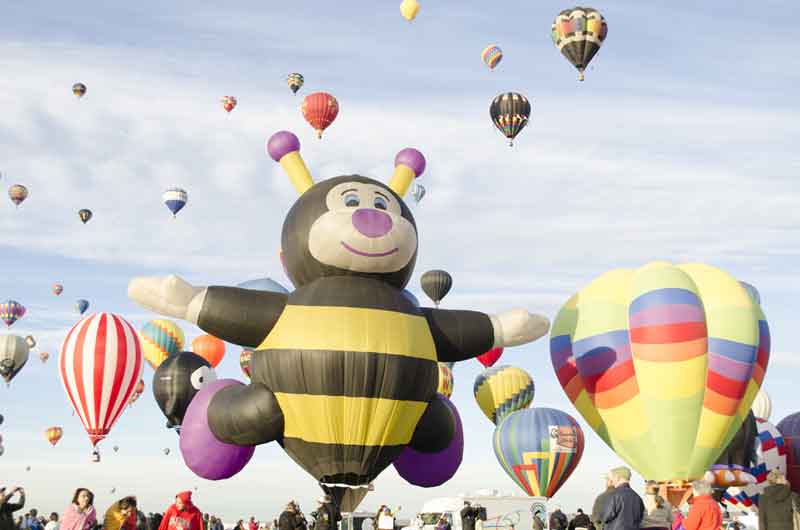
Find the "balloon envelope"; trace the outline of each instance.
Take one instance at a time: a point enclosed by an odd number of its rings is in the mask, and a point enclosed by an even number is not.
[[[528,124],[531,111],[531,105],[527,98],[521,94],[513,92],[507,92],[499,95],[490,103],[490,116],[495,126],[505,137],[509,139],[509,144],[513,146],[513,141],[517,136]]]
[[[179,352],[168,357],[159,365],[154,374],[152,386],[155,399],[159,407],[167,419],[170,426],[180,426],[187,409],[192,400],[201,389],[211,382],[217,380],[216,373],[207,360],[192,352]]]
[[[241,385],[241,383],[231,379],[220,379],[210,383],[200,390],[187,408],[183,421],[180,438],[180,448],[184,461],[189,468],[199,476],[211,480],[217,480],[229,478],[239,472],[249,461],[254,453],[255,447],[244,447],[221,442],[213,435],[208,424],[207,413],[209,404],[215,393],[227,386],[234,385]]]
[[[501,365],[486,370],[477,376],[474,383],[473,393],[476,401],[486,417],[495,424],[499,424],[505,417],[514,412],[529,407],[533,400],[535,392],[534,382],[528,373],[517,367]]]
[[[769,330],[763,313],[736,279],[721,270],[702,264],[675,265],[656,261],[636,270],[616,269],[601,276],[567,301],[560,311],[551,330],[551,360],[561,386],[586,421],[617,454],[648,481],[692,480],[702,477],[737,432],[763,380],[769,357]]]
[[[14,300],[7,300],[7,301],[0,303],[0,317],[6,324],[9,327],[15,323],[16,321],[24,316],[26,312],[26,307]]]
[[[422,487],[435,487],[445,483],[453,476],[458,469],[462,460],[464,443],[462,422],[456,408],[448,398],[442,398],[453,414],[456,422],[455,432],[447,448],[437,453],[425,453],[415,450],[409,446],[405,447],[400,455],[395,459],[393,464],[399,475],[411,484]]]
[[[772,404],[771,399],[766,391],[762,387],[758,392],[753,402],[751,409],[756,417],[768,421],[772,411]]]
[[[225,350],[225,343],[220,339],[211,335],[205,334],[194,339],[192,343],[192,351],[209,362],[211,366],[215,368],[221,361],[224,356]]]
[[[305,119],[317,132],[318,138],[322,137],[323,131],[329,127],[337,117],[339,110],[338,102],[334,96],[324,92],[316,92],[305,97],[301,107],[301,111]]]
[[[504,351],[504,347],[497,347],[499,348],[494,348],[481,355],[477,357],[477,360],[487,368],[493,366],[499,359],[502,355]]]
[[[289,292],[286,288],[276,281],[266,277],[264,278],[253,279],[238,284],[237,287],[246,289],[289,294]]]
[[[421,286],[426,295],[437,305],[449,292],[452,287],[452,277],[447,271],[441,270],[431,270],[424,273],[421,278]]]
[[[564,56],[579,72],[579,80],[583,81],[585,69],[602,45],[607,35],[608,27],[604,18],[597,10],[587,7],[576,7],[562,11],[557,15],[551,27],[551,37],[554,44]]]
[[[795,413],[785,418],[778,423],[776,427],[783,437],[785,443],[787,455],[787,475],[793,491],[800,492],[800,413]]]
[[[174,187],[166,190],[162,195],[162,199],[164,203],[174,216],[185,206],[188,201],[188,194],[186,190],[178,187]]]
[[[449,399],[452,395],[454,382],[451,368],[444,363],[438,363],[439,373],[437,392]]]
[[[552,497],[566,481],[580,462],[584,447],[584,434],[574,418],[559,410],[547,408],[532,408],[515,412],[506,417],[494,431],[494,450],[499,463],[510,477],[530,496],[539,496]]]
[[[154,370],[169,356],[180,352],[184,346],[185,338],[182,330],[174,321],[163,319],[157,319],[149,322],[140,330],[139,335],[143,345],[145,358]]]
[[[17,375],[27,362],[29,357],[29,347],[24,338],[17,335],[0,335],[0,376],[8,383]]]
[[[45,437],[49,443],[53,446],[55,446],[63,436],[63,429],[60,427],[51,427],[45,430]]]
[[[74,307],[75,307],[76,312],[77,312],[82,315],[85,313],[89,306],[90,305],[88,301],[84,299],[81,299],[77,300]]]
[[[123,318],[111,313],[97,313],[83,318],[70,329],[61,347],[58,362],[62,384],[67,395],[86,430],[93,445],[104,439],[128,404],[142,373],[144,360],[140,340],[134,327]],[[92,379],[85,379],[84,374],[93,374]]]
[[[756,450],[756,459],[755,464],[748,472],[755,478],[756,482],[740,488],[736,487],[730,488],[726,491],[723,497],[726,504],[747,510],[751,510],[758,505],[759,496],[769,484],[766,479],[769,472],[774,469],[778,469],[785,475],[787,471],[787,453],[784,438],[776,427],[766,420],[756,418],[758,432],[755,438]]]

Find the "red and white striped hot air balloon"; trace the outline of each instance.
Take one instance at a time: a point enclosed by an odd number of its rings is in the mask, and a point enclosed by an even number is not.
[[[59,355],[59,370],[63,386],[91,441],[94,446],[106,436],[129,402],[142,375],[144,360],[140,340],[134,327],[120,316],[110,313],[96,313],[83,318],[69,331],[61,347]]]

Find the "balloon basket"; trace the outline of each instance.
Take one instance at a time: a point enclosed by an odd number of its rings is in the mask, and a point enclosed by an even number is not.
[[[675,507],[679,507],[687,503],[693,492],[692,487],[690,482],[680,481],[673,481],[660,483],[659,493],[663,498],[667,499],[670,504]]]

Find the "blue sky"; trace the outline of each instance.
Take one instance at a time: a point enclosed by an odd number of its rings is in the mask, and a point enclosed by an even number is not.
[[[800,253],[800,185],[798,73],[792,28],[779,14],[796,7],[785,0],[755,4],[617,1],[594,4],[609,21],[609,38],[580,85],[574,70],[549,41],[552,18],[568,4],[553,1],[488,3],[421,0],[422,11],[411,25],[399,16],[398,2],[162,2],[144,1],[115,8],[96,0],[65,5],[36,0],[17,4],[0,33],[4,59],[0,87],[0,185],[26,184],[31,196],[17,211],[8,200],[0,200],[0,298],[20,300],[30,311],[11,331],[34,336],[53,357],[67,329],[77,320],[71,308],[76,298],[90,299],[92,309],[121,313],[139,327],[154,317],[125,298],[131,276],[177,273],[196,285],[231,284],[267,275],[287,285],[276,256],[282,219],[296,196],[284,173],[263,153],[264,140],[275,131],[288,128],[299,135],[304,157],[316,179],[356,172],[388,180],[396,151],[410,144],[427,155],[426,199],[413,209],[420,232],[420,256],[411,288],[423,299],[417,279],[428,268],[447,268],[456,280],[445,306],[497,311],[520,306],[552,317],[569,295],[606,270],[660,259],[709,262],[759,287],[773,333],[773,357],[765,384],[774,401],[773,422],[794,411],[793,373],[800,365],[794,334]],[[245,471],[229,481],[214,483],[195,478],[186,468],[150,392],[151,369],[146,368],[147,394],[121,417],[105,445],[103,465],[88,463],[89,444],[63,393],[53,360],[44,366],[34,358],[9,388],[0,388],[5,454],[0,460],[0,483],[26,485],[31,506],[62,511],[77,484],[95,489],[101,509],[123,494],[137,493],[146,512],[164,509],[176,491],[196,486],[200,508],[234,520],[243,516],[272,517],[289,497],[310,509],[318,491],[314,482],[276,446],[261,447]],[[497,464],[490,444],[492,428],[472,399],[472,384],[480,365],[474,360],[457,366],[454,400],[468,429],[464,464],[450,483],[430,491],[408,486],[389,468],[362,505],[401,504],[409,516],[428,498],[485,488],[520,492]],[[537,385],[534,405],[553,406],[579,417],[556,382],[545,340],[507,351],[502,361],[529,370]],[[569,510],[590,504],[600,485],[599,474],[619,461],[587,427],[587,449],[579,469],[555,499]],[[489,122],[488,105],[497,92],[519,90],[533,101],[532,121],[511,150]],[[298,112],[302,96],[320,89],[338,97],[341,113],[320,142]],[[188,207],[173,221],[159,197],[172,184],[189,190]],[[479,61],[482,48],[495,41],[504,49],[504,61],[491,73]],[[218,374],[239,378],[238,348],[230,346]],[[285,75],[302,71],[307,83],[295,98],[285,85]],[[43,440],[45,427],[62,424],[65,437],[55,449]],[[227,116],[218,101],[222,95],[236,95],[240,105]],[[85,99],[77,101],[69,89],[78,80],[89,86]],[[87,207],[96,215],[86,226],[79,222],[76,210]],[[60,298],[49,292],[54,280],[65,284]],[[200,331],[183,325],[190,340]]]

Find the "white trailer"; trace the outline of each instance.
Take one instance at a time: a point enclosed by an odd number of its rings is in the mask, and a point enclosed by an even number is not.
[[[480,506],[486,509],[486,520],[482,524],[484,530],[533,530],[533,515],[538,511],[546,526],[548,517],[547,504],[547,499],[543,497],[534,497],[507,495],[500,494],[495,491],[484,492],[480,491],[473,495],[462,495],[455,497],[436,498],[425,503],[410,526],[401,530],[434,530],[439,519],[443,514],[447,517],[450,523],[451,530],[463,530],[460,513],[466,500],[474,507]]]

